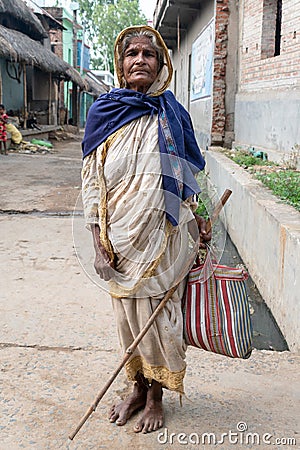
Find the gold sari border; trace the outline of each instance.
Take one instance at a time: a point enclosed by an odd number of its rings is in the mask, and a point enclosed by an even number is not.
[[[136,381],[136,376],[139,371],[150,383],[154,380],[160,383],[163,387],[172,391],[178,392],[179,394],[184,395],[183,379],[184,379],[186,368],[180,371],[176,372],[170,371],[167,367],[161,366],[152,366],[145,361],[145,359],[140,356],[136,356],[126,363],[125,368],[127,377],[129,381]]]

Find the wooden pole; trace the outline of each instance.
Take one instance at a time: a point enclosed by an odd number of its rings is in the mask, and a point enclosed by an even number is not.
[[[115,370],[105,385],[95,398],[94,401],[87,411],[81,419],[75,430],[69,435],[69,439],[73,440],[76,435],[92,413],[95,411],[100,401],[111,385],[119,373],[133,353],[142,339],[149,329],[158,315],[162,310],[173,294],[176,290],[179,284],[179,282],[169,290],[153,313],[148,320],[146,324],[129,347],[128,347],[122,360],[118,367]]]
[[[49,98],[48,105],[48,124],[51,125],[51,114],[52,96],[52,75],[53,74],[49,73],[49,90],[48,94]]]
[[[56,125],[61,125],[60,120],[60,110],[61,102],[60,98],[61,92],[60,90],[61,86],[61,82],[60,77],[57,82],[57,86],[56,95],[57,95],[56,102],[57,107],[56,112],[56,121],[57,121]]]
[[[23,99],[24,117],[24,129],[27,129],[28,107],[27,100],[27,78],[26,69],[26,65],[27,64],[23,63]]]
[[[178,10],[177,19],[177,51],[180,52],[180,17],[179,12]]]
[[[226,189],[221,197],[219,201],[216,205],[214,209],[213,213],[210,219],[208,220],[206,230],[208,232],[211,230],[212,226],[216,220],[221,210],[229,198],[232,193],[232,191],[228,189]]]

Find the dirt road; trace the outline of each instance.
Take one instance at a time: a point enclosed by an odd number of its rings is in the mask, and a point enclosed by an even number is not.
[[[33,449],[37,450],[78,449],[178,449],[182,448],[257,449],[291,449],[300,447],[299,424],[299,355],[286,352],[254,351],[250,360],[238,361],[189,348],[187,355],[188,368],[185,385],[186,393],[181,406],[177,395],[168,392],[164,394],[166,417],[165,429],[148,435],[136,435],[132,430],[136,419],[132,419],[122,428],[107,421],[108,410],[113,401],[124,396],[130,389],[122,372],[95,412],[72,442],[68,442],[68,436],[120,360],[119,348],[109,296],[97,284],[91,266],[91,239],[88,231],[84,229],[80,203],[80,175],[81,161],[80,144],[77,140],[56,144],[53,153],[42,155],[11,154],[0,157],[0,207],[1,285],[0,322],[1,382],[0,399],[0,450]]]

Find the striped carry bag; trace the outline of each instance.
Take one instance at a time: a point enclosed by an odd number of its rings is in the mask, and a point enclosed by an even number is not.
[[[190,271],[183,301],[184,337],[187,344],[212,352],[235,358],[249,358],[252,351],[252,326],[245,282],[248,277],[247,272],[243,269],[219,265],[212,261],[210,250],[208,250],[204,264],[196,264]]]

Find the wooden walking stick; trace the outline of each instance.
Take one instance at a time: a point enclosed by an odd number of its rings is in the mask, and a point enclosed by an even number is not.
[[[99,403],[117,376],[131,356],[144,336],[147,332],[157,317],[176,290],[182,280],[181,280],[171,288],[169,290],[165,295],[162,300],[152,314],[143,328],[136,337],[132,343],[127,349],[123,358],[119,365],[115,370],[107,382],[95,398],[92,404],[81,419],[76,428],[69,436],[69,440],[73,440],[76,435],[90,416],[96,409]],[[216,206],[211,218],[208,222],[207,228],[207,232],[209,232],[219,213],[233,191],[226,189],[220,200]]]
[[[221,197],[219,201],[215,206],[214,210],[210,219],[208,220],[207,225],[207,230],[205,231],[209,232],[211,230],[212,226],[215,222],[220,212],[232,193],[232,191],[228,189],[226,189]]]

